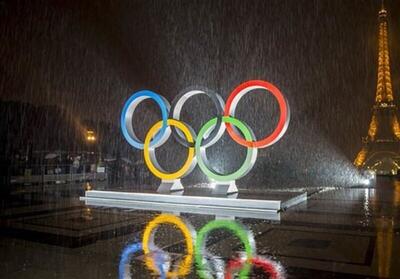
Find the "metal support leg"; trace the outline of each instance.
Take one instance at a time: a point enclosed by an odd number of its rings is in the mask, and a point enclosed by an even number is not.
[[[183,191],[184,189],[181,183],[180,179],[176,179],[178,180],[162,180],[157,191],[159,193],[167,194],[171,192]]]
[[[213,190],[212,189],[212,194],[217,195],[228,195],[238,193],[238,189],[236,185],[235,181],[224,182],[216,181],[217,182],[212,182],[212,186]]]

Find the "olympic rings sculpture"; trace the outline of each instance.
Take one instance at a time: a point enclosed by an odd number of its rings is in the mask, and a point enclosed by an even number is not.
[[[189,222],[177,216],[170,214],[161,214],[149,222],[144,231],[141,243],[136,243],[128,245],[122,252],[119,267],[119,279],[131,278],[129,262],[134,254],[143,251],[145,256],[145,264],[149,270],[156,273],[161,278],[182,278],[190,273],[194,256],[197,269],[197,273],[200,278],[214,278],[212,270],[212,263],[215,266],[219,265],[217,272],[223,274],[225,279],[231,279],[233,274],[238,274],[239,278],[249,278],[250,270],[253,265],[260,268],[273,279],[284,279],[284,273],[281,266],[275,262],[271,260],[257,256],[253,233],[241,224],[233,220],[215,220],[211,221],[202,227],[197,234]],[[244,254],[238,258],[230,260],[226,265],[208,252],[205,247],[208,236],[213,230],[225,230],[236,236],[242,243],[244,247]],[[165,224],[171,225],[178,229],[182,234],[185,240],[186,250],[186,254],[174,270],[170,271],[170,258],[166,255],[167,253],[155,245],[155,235],[159,226]]]
[[[187,90],[177,95],[171,105],[164,97],[150,90],[142,90],[135,93],[127,100],[123,108],[120,121],[123,136],[132,147],[143,150],[145,164],[154,175],[164,181],[170,181],[177,180],[189,174],[198,164],[202,172],[213,181],[226,182],[234,181],[246,175],[251,169],[256,161],[258,148],[265,148],[279,141],[287,130],[290,119],[290,110],[286,99],[279,89],[269,82],[260,80],[251,80],[241,84],[232,91],[225,104],[221,96],[213,91],[198,88]],[[256,139],[253,132],[246,124],[235,117],[235,112],[241,98],[256,89],[263,89],[273,94],[279,104],[280,114],[277,125],[271,134],[259,140]],[[214,170],[207,158],[206,149],[216,143],[226,131],[235,142],[247,148],[246,160],[238,170],[229,174],[221,174]],[[216,115],[203,125],[197,135],[189,125],[180,120],[180,116],[183,106],[189,98],[202,94],[210,98],[216,109]],[[166,172],[157,161],[155,150],[167,141],[172,133],[177,142],[188,149],[187,157],[182,167],[173,173]],[[135,134],[132,122],[134,113],[138,105],[145,99],[152,99],[160,109],[162,119],[154,124],[147,133],[143,143]]]

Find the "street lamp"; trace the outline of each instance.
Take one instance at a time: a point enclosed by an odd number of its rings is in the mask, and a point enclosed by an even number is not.
[[[86,133],[86,140],[89,142],[94,142],[96,141],[96,137],[95,136],[94,131],[90,130],[87,130]]]

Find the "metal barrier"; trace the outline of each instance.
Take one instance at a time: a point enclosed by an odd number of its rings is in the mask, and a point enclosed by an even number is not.
[[[37,165],[30,168],[25,168],[25,175],[17,175],[11,176],[10,181],[11,184],[42,184],[59,183],[57,184],[72,182],[78,182],[100,180],[107,180],[107,169],[103,168],[101,173],[96,170],[86,171],[88,169],[93,165],[84,165],[80,167],[81,172],[79,172],[70,165],[43,165],[37,166]],[[64,173],[50,173],[56,171],[60,171],[64,170]],[[69,173],[65,173],[68,169]]]

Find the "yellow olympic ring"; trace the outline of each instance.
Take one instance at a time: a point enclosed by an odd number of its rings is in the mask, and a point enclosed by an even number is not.
[[[150,171],[157,177],[163,180],[173,180],[181,178],[183,176],[190,170],[192,162],[194,158],[195,151],[194,147],[189,147],[188,154],[187,158],[183,166],[177,171],[173,173],[166,173],[159,170],[153,163],[150,157],[150,143],[152,139],[160,129],[163,125],[163,121],[159,121],[151,127],[147,134],[145,138],[144,145],[144,157],[145,163]],[[181,130],[190,144],[194,142],[193,136],[187,126],[183,123],[179,121],[172,119],[167,119],[167,126],[174,126]]]
[[[174,278],[180,276],[185,276],[190,273],[190,269],[192,265],[193,260],[194,246],[194,236],[192,236],[193,230],[191,231],[187,224],[186,224],[177,216],[170,214],[161,214],[148,223],[144,231],[143,236],[142,245],[143,243],[143,250],[146,256],[151,253],[149,246],[149,242],[151,241],[152,237],[152,232],[160,225],[165,223],[174,225],[181,231],[185,239],[187,250],[187,254],[184,258],[177,271],[172,272],[168,271],[166,274],[167,278],[171,277]],[[152,271],[157,272],[157,268],[152,257],[146,257],[145,262],[146,266]]]

